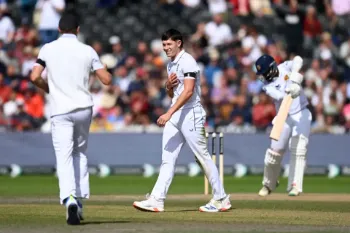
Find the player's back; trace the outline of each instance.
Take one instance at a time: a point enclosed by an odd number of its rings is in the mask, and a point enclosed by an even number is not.
[[[48,81],[50,92],[51,115],[55,115],[67,113],[80,108],[84,108],[92,106],[93,104],[92,98],[89,91],[89,77],[93,60],[93,49],[90,47],[78,41],[75,35],[65,35],[55,41],[45,45],[44,54],[48,77]]]

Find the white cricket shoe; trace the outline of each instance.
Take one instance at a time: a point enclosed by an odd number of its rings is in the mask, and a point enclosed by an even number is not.
[[[201,212],[224,212],[230,209],[231,207],[230,199],[230,195],[227,195],[227,196],[220,200],[216,200],[212,199],[205,205],[200,207],[199,210]]]
[[[76,199],[71,194],[70,198],[69,196],[65,202],[66,210],[66,220],[68,225],[79,225],[81,220],[80,217],[78,209],[79,209],[78,203]]]
[[[264,197],[269,195],[270,193],[271,195],[271,191],[267,186],[263,186],[260,190],[258,194],[259,196]]]
[[[133,206],[137,209],[142,211],[155,212],[163,212],[164,210],[164,201],[158,200],[154,197],[147,194],[146,196],[146,200],[142,201],[135,201],[133,204]]]
[[[300,193],[296,187],[294,187],[289,191],[288,196],[299,196],[300,194]]]

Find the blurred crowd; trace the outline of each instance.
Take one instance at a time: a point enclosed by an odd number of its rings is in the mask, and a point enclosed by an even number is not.
[[[305,64],[302,70],[305,78],[304,86],[306,94],[310,101],[310,109],[313,114],[313,133],[346,133],[350,128],[350,32],[347,28],[350,10],[350,0],[201,0],[160,0],[158,4],[166,10],[181,11],[186,8],[195,8],[204,4],[212,20],[199,22],[192,35],[186,37],[184,48],[196,58],[201,68],[202,101],[207,113],[207,127],[212,129],[220,127],[228,132],[244,133],[267,132],[276,113],[273,102],[262,90],[262,82],[256,78],[254,64],[255,60],[264,53],[272,55],[278,63],[291,59],[297,54],[304,58]],[[48,132],[50,128],[49,97],[31,84],[28,78],[41,46],[59,37],[57,29],[58,21],[62,12],[67,8],[67,0],[25,0],[11,1],[21,12],[20,23],[15,23],[8,6],[10,1],[0,0],[0,127],[6,131],[39,131]],[[125,51],[120,35],[111,35],[108,46],[96,40],[89,43],[99,55],[101,60],[113,75],[113,85],[108,87],[103,85],[91,74],[90,86],[94,101],[93,121],[91,127],[91,132],[99,132],[159,130],[155,123],[158,117],[166,111],[172,101],[165,95],[164,84],[167,77],[166,66],[168,59],[162,51],[162,43],[157,34],[150,43],[139,40],[135,51]],[[254,22],[277,18],[283,22],[282,29],[271,35],[260,30]],[[98,6],[116,7],[126,2],[119,0],[99,0]],[[234,31],[229,20],[236,19],[245,21]],[[84,35],[80,35],[79,39],[84,41]]]

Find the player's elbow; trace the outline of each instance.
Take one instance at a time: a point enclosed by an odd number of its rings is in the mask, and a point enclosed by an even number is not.
[[[111,74],[109,74],[107,75],[102,80],[101,78],[101,82],[105,85],[111,85],[112,81],[112,77]]]
[[[193,94],[193,90],[185,90],[184,92],[187,98],[190,98]]]

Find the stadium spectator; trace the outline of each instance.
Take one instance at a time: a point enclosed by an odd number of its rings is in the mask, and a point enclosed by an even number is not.
[[[346,6],[339,10],[338,4],[343,5],[348,1],[306,1],[258,0],[202,1],[192,0],[176,1],[180,5],[178,14],[174,14],[170,8],[165,15],[161,5],[153,4],[151,9],[135,14],[129,4],[142,4],[141,0],[134,2],[118,0],[118,7],[112,9],[100,8],[98,14],[93,11],[89,12],[90,16],[82,19],[82,36],[89,40],[102,61],[113,75],[113,86],[107,89],[91,75],[90,86],[94,102],[92,130],[97,132],[131,130],[140,130],[144,127],[161,130],[153,123],[170,106],[170,99],[165,95],[164,88],[167,59],[164,55],[157,31],[164,26],[163,17],[172,16],[174,25],[186,34],[185,48],[193,54],[200,66],[201,72],[202,102],[207,114],[206,126],[211,129],[222,127],[229,131],[238,133],[268,130],[273,112],[268,111],[271,115],[261,118],[265,104],[272,108],[272,103],[261,94],[262,83],[254,73],[252,64],[256,58],[264,52],[273,56],[278,64],[291,57],[299,50],[303,53],[305,81],[303,85],[313,114],[313,132],[332,133],[341,133],[350,128],[348,109],[350,94],[350,42],[347,24],[347,14]],[[49,130],[50,124],[47,110],[50,103],[46,96],[31,87],[28,77],[34,57],[42,44],[42,23],[53,25],[54,17],[61,15],[47,3],[57,3],[64,0],[46,0],[46,9],[54,10],[55,14],[42,14],[37,25],[36,20],[38,11],[34,13],[33,22],[28,15],[17,15],[8,9],[22,8],[26,1],[21,0],[21,5],[15,5],[9,1],[0,8],[2,15],[0,19],[0,48],[0,118],[1,130]],[[123,14],[123,10],[126,16],[134,19],[141,25],[147,28],[148,22],[143,15],[159,20],[154,28],[150,28],[144,36],[127,28],[122,24],[117,28],[106,28],[104,33],[96,33],[94,29],[101,23],[115,15]],[[132,42],[123,34],[136,33]],[[85,15],[79,7],[78,1],[76,12]],[[126,33],[119,31],[120,26],[123,30],[131,30]],[[53,29],[58,37],[57,24]],[[164,1],[168,6],[175,1]],[[68,10],[68,1],[62,6]],[[50,19],[44,22],[45,15]]]
[[[12,43],[15,33],[15,26],[12,19],[7,15],[8,11],[7,6],[6,4],[0,4],[0,40],[4,42],[6,45]]]
[[[54,40],[58,38],[59,34],[58,29],[58,23],[62,13],[65,9],[65,1],[63,0],[38,0],[37,4],[36,5],[36,10],[40,11],[40,18],[38,27],[40,36],[40,41],[41,45],[51,42]]]
[[[233,34],[229,25],[224,22],[223,21],[223,16],[220,14],[215,14],[212,21],[207,23],[205,29],[206,36],[208,37],[210,46],[217,46],[226,44],[232,42],[233,38]]]
[[[264,92],[260,92],[258,98],[257,104],[254,105],[252,109],[252,122],[255,127],[256,127],[257,131],[262,132],[266,131],[267,127],[270,126],[272,121],[276,114],[275,106],[274,106],[269,98]]]

